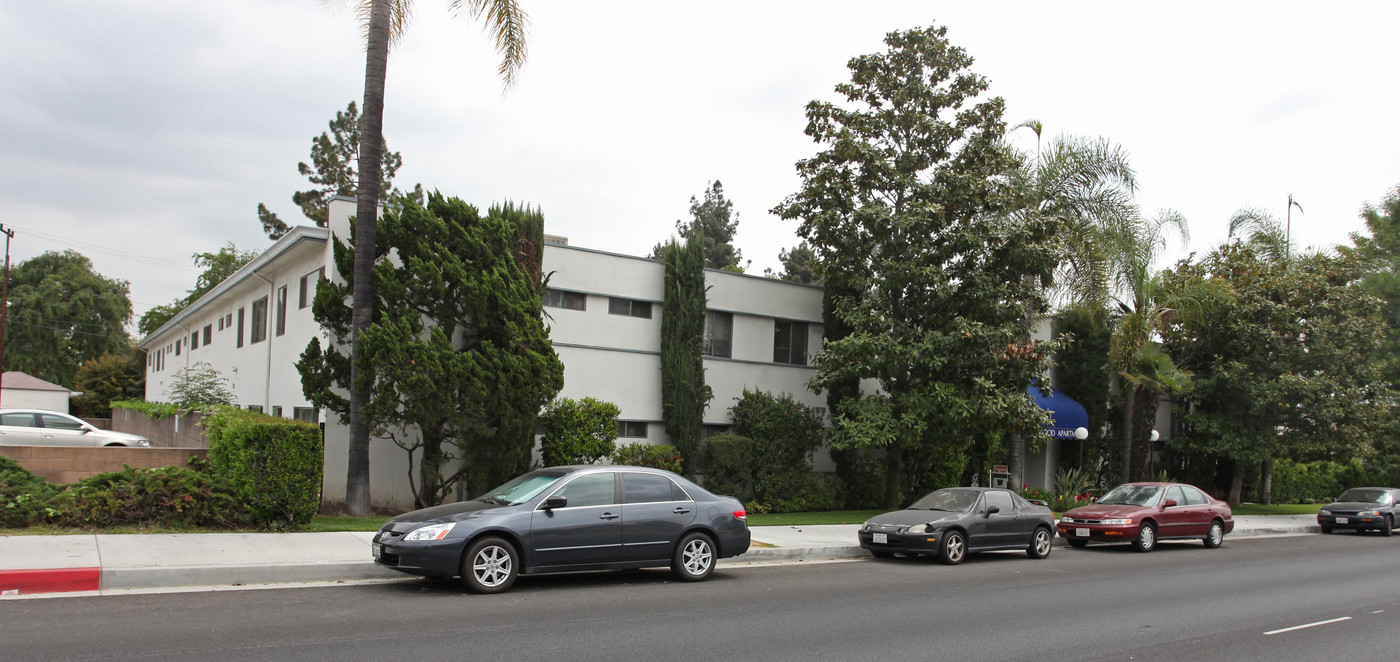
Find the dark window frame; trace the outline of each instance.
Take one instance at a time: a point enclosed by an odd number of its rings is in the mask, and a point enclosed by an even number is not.
[[[212,343],[213,329],[213,324],[206,324],[203,328],[202,344],[207,346]]]
[[[702,352],[703,356],[722,358],[732,358],[733,352],[733,313],[719,311],[706,311],[705,326]],[[724,333],[718,333],[722,329]]]
[[[245,309],[244,307],[239,307],[237,310],[237,326],[236,347],[240,348],[244,346]]]
[[[252,303],[250,334],[250,344],[256,344],[267,339],[268,308],[269,302],[269,296],[263,296]]]
[[[645,319],[652,319],[652,302],[616,297],[609,297],[609,315],[626,316]]]
[[[774,319],[774,338],[773,363],[806,366],[807,362],[807,350],[809,327],[807,322]]]
[[[276,311],[275,322],[275,335],[279,337],[285,335],[286,323],[287,285],[283,285],[277,291]]]
[[[618,437],[632,439],[648,439],[649,427],[648,421],[628,421],[618,420]],[[635,433],[640,429],[640,434]]]
[[[569,310],[587,311],[587,295],[577,292],[547,288],[541,298],[541,306],[546,307],[557,308]]]

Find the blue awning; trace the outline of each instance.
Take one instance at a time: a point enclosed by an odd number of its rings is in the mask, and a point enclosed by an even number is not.
[[[1040,387],[1033,385],[1027,388],[1027,394],[1044,410],[1050,412],[1053,422],[1044,428],[1047,435],[1057,439],[1075,439],[1074,430],[1080,427],[1089,428],[1086,409],[1070,397],[1051,388],[1047,388],[1050,396],[1042,396]]]

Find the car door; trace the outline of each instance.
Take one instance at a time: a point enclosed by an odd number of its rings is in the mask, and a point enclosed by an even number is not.
[[[1167,488],[1162,498],[1163,506],[1156,515],[1158,526],[1158,538],[1182,537],[1190,534],[1193,525],[1190,510],[1180,486],[1173,485]],[[1167,501],[1175,501],[1174,505],[1167,506]]]
[[[1211,506],[1211,502],[1208,496],[1193,486],[1182,485],[1181,489],[1185,498],[1185,502],[1190,518],[1190,526],[1187,535],[1204,537],[1209,530],[1210,522],[1215,518],[1215,513]]]
[[[622,546],[624,560],[662,560],[669,559],[682,532],[696,517],[696,504],[665,475],[637,472],[620,472],[623,488]]]
[[[545,508],[543,500],[532,514],[530,544],[535,566],[553,566],[584,565],[616,561],[620,554],[621,542],[621,509],[617,501],[616,472],[579,474],[547,496],[566,498],[566,505],[558,508]]]
[[[977,520],[980,524],[980,534],[970,535],[969,547],[995,547],[1019,544],[1021,536],[1019,515],[1014,506],[1009,492],[1002,490],[989,490],[984,493]]]
[[[0,415],[0,445],[17,445],[36,446],[41,444],[41,433],[37,419],[37,414],[30,412],[7,412]]]
[[[42,445],[51,446],[96,446],[99,440],[97,436],[90,433],[82,421],[75,418],[55,413],[40,413],[37,417],[41,425],[40,434]]]

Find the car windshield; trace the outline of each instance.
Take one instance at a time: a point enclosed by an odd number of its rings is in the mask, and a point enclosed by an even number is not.
[[[979,496],[977,492],[970,491],[938,490],[923,497],[910,506],[909,509],[920,510],[932,510],[962,512],[969,510],[975,505]]]
[[[494,489],[475,499],[477,501],[502,505],[513,505],[526,502],[555,483],[566,474],[556,471],[535,471],[518,477]]]
[[[1387,503],[1386,492],[1382,490],[1353,489],[1345,491],[1337,501],[1342,502],[1371,503],[1382,504]]]
[[[1135,485],[1122,485],[1110,490],[1096,503],[1110,505],[1122,505],[1147,506],[1155,504],[1162,491],[1161,486]]]

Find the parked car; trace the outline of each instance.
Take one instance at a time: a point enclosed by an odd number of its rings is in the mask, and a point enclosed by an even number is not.
[[[152,442],[148,438],[132,434],[100,429],[74,416],[61,412],[37,409],[0,409],[0,445],[55,446],[113,446],[150,447]]]
[[[939,489],[921,498],[905,509],[875,516],[866,521],[858,532],[860,546],[881,559],[898,554],[909,556],[934,556],[942,563],[952,565],[960,563],[969,552],[1004,550],[1024,550],[1029,557],[1040,559],[1050,554],[1054,533],[1053,513],[1044,504],[1033,504],[1007,489],[966,487]]]
[[[641,467],[584,465],[543,468],[524,474],[472,500],[418,510],[391,518],[373,538],[372,551],[376,563],[409,574],[433,577],[460,577],[468,589],[481,594],[507,590],[520,574],[670,566],[677,577],[685,581],[703,581],[712,571],[717,560],[746,552],[751,541],[744,507],[736,498],[717,496],[671,472]]]
[[[1114,488],[1093,504],[1072,509],[1064,513],[1058,524],[1058,532],[1072,547],[1081,548],[1090,542],[1131,542],[1137,551],[1148,552],[1155,548],[1159,540],[1200,538],[1208,549],[1222,545],[1224,536],[1233,530],[1232,511],[1226,502],[1213,498],[1194,486],[1177,483],[1144,482],[1124,484]]]
[[[1374,530],[1391,537],[1396,517],[1400,512],[1400,489],[1380,487],[1360,487],[1346,490],[1332,503],[1319,510],[1317,520],[1323,534],[1330,534],[1336,529]]]

